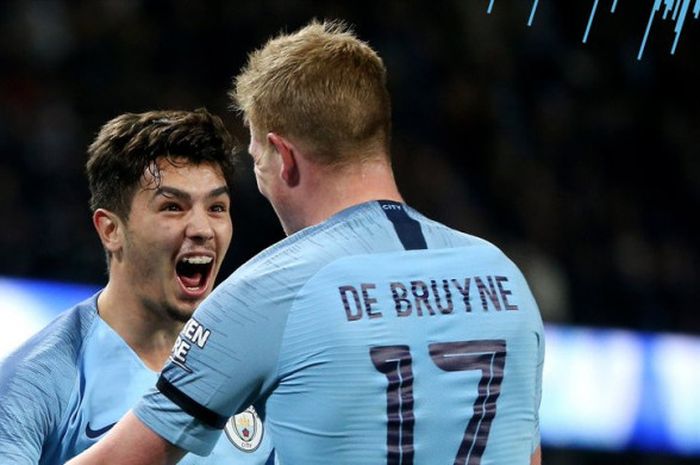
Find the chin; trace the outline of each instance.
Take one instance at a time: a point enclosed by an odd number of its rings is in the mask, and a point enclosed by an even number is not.
[[[173,306],[168,304],[165,308],[166,312],[173,320],[178,321],[182,323],[186,323],[192,316],[196,308],[200,301],[193,303],[182,303],[178,305]]]

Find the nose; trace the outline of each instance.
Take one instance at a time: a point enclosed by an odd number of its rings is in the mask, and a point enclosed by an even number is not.
[[[205,209],[196,208],[191,211],[190,219],[187,225],[186,232],[187,237],[198,242],[204,243],[214,238],[214,230],[211,221],[212,221]]]

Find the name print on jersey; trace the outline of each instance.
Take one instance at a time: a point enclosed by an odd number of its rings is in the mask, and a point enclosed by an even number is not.
[[[478,294],[482,311],[516,311],[520,308],[513,301],[514,296],[508,285],[508,277],[495,275],[469,277],[462,279],[446,279],[414,280],[407,283],[396,281],[390,283],[382,290],[378,290],[376,283],[362,283],[358,286],[352,285],[338,286],[339,293],[348,321],[357,321],[363,318],[374,319],[384,317],[383,311],[393,307],[396,317],[447,315],[457,311],[472,312],[473,308],[471,297]]]
[[[179,335],[171,352],[170,358],[173,362],[188,372],[192,371],[186,365],[186,361],[187,355],[192,347],[192,344],[196,344],[199,348],[203,348],[206,344],[209,338],[211,331],[204,326],[192,317],[187,323]]]

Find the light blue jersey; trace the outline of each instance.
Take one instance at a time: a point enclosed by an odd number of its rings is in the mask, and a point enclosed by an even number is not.
[[[122,338],[99,317],[96,310],[96,295],[60,316],[16,351],[0,363],[0,464],[24,465],[29,464],[60,465],[98,441],[156,382],[158,374],[148,369]],[[229,433],[216,443],[212,454],[207,460],[190,454],[182,460],[182,464],[264,465],[271,453],[270,441],[256,416],[249,412],[227,421]]]
[[[277,462],[287,465],[430,464],[527,464],[539,443],[538,415],[544,347],[542,322],[535,302],[520,271],[499,249],[484,240],[449,229],[402,204],[376,200],[347,209],[319,225],[302,230],[256,256],[227,279],[200,306],[184,331],[154,390],[136,407],[135,414],[161,436],[185,449],[204,455],[211,450],[228,415],[253,402],[263,416],[277,451]]]

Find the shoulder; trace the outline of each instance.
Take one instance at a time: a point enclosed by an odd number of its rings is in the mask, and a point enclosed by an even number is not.
[[[333,231],[342,225],[327,222],[303,230],[278,242],[259,253],[241,266],[215,288],[211,295],[201,303],[194,315],[199,322],[210,323],[204,315],[212,313],[223,318],[231,318],[238,322],[251,319],[263,321],[269,330],[273,327],[283,327],[288,312],[307,282],[322,268],[344,254],[338,251],[344,247],[339,241],[330,240],[328,235],[333,235]]]
[[[95,296],[65,312],[0,362],[0,450],[15,463],[37,463],[44,448],[60,424],[78,380],[78,366],[84,340],[96,318]]]
[[[4,400],[3,404],[18,396],[39,396],[43,398],[58,398],[70,391],[77,372],[77,364],[83,345],[84,340],[97,316],[95,301],[96,297],[92,297],[60,315],[42,330],[24,343],[0,362],[0,396]]]
[[[506,277],[522,291],[523,295],[527,297],[529,305],[533,308],[537,307],[526,279],[518,265],[498,246],[486,239],[451,228],[441,223],[427,218],[409,207],[409,214],[420,223],[431,250],[443,249],[455,257],[458,252],[462,256],[461,260],[465,263],[469,263],[470,268],[486,275],[496,273]]]
[[[429,218],[414,209],[407,207],[408,213],[411,217],[420,223],[423,234],[424,234],[431,249],[450,248],[463,248],[473,253],[477,253],[495,259],[499,259],[512,264],[512,262],[502,249],[487,239],[452,228],[444,224]]]
[[[488,249],[494,252],[500,252],[500,249],[486,239],[452,228],[444,224],[429,218],[411,207],[407,207],[407,211],[408,215],[420,223],[423,234],[426,235],[431,247],[441,248],[442,247],[471,247]]]
[[[323,224],[307,228],[274,244],[259,253],[241,266],[228,278],[224,281],[220,287],[243,286],[250,286],[252,282],[265,282],[269,289],[274,289],[276,285],[285,282],[288,286],[307,278],[326,263],[337,255],[335,251],[339,246],[338,242],[329,240],[335,230],[340,225],[323,223]]]

